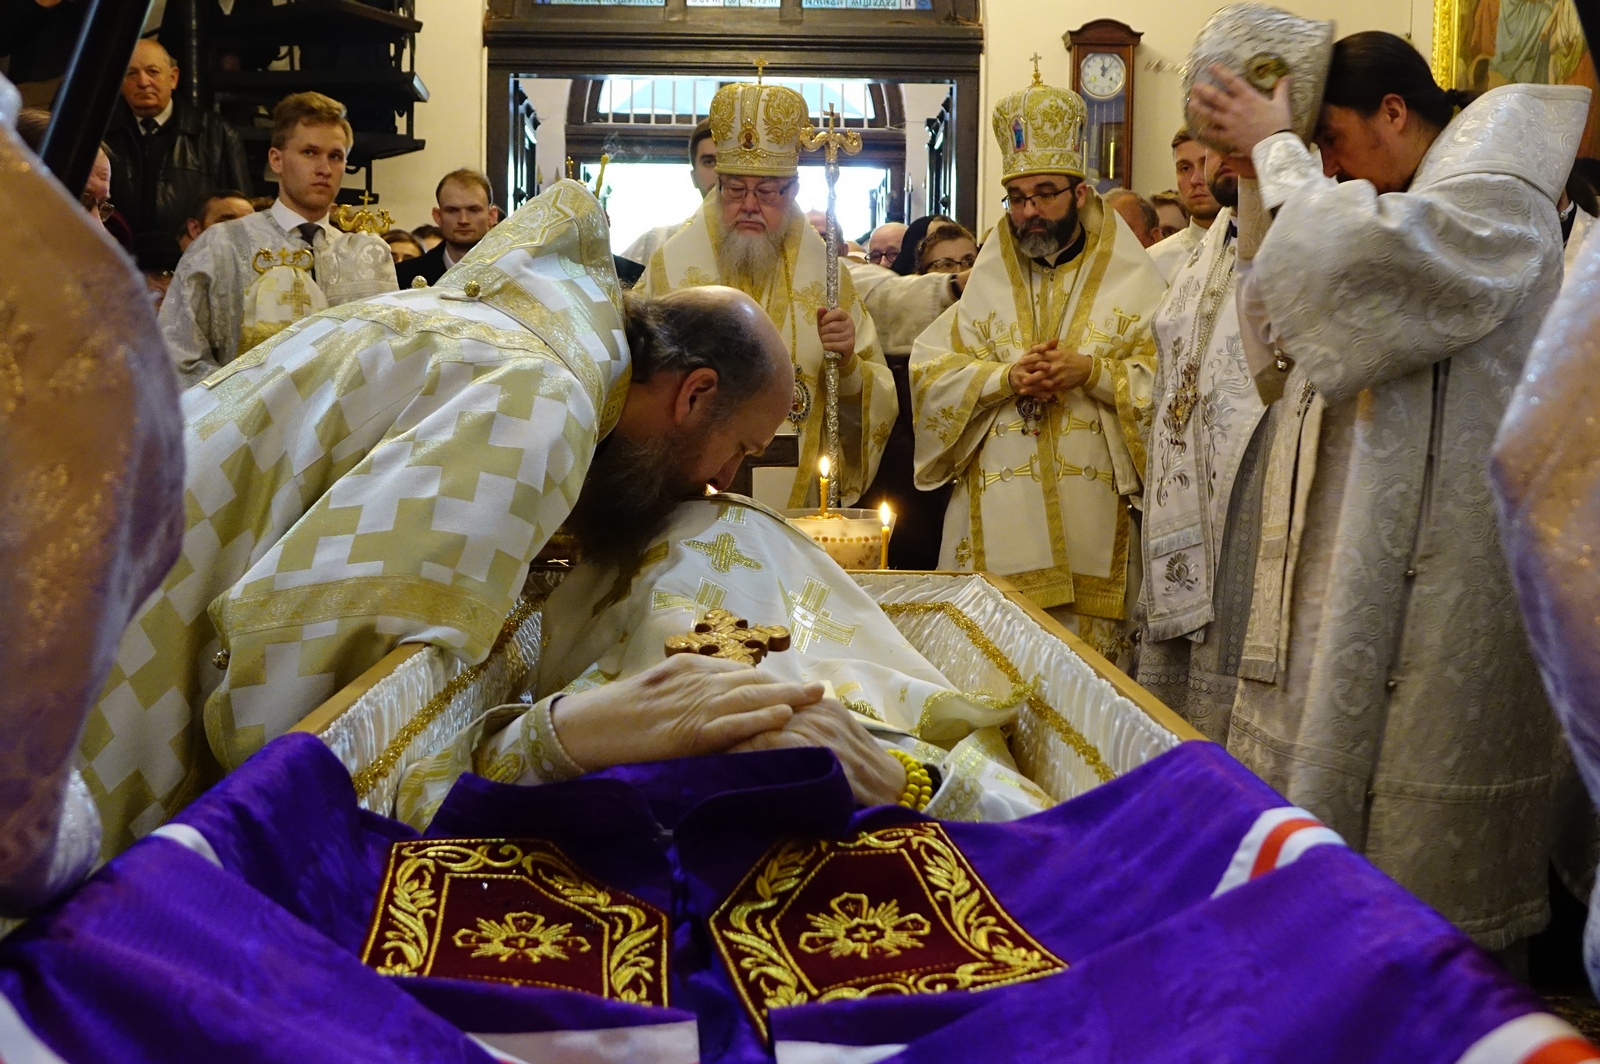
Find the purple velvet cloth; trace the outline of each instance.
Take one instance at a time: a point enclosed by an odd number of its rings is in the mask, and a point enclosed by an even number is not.
[[[77,894],[0,943],[0,987],[35,1033],[69,1061],[164,1060],[343,1060],[474,1061],[487,1059],[459,1033],[587,1030],[696,1019],[706,1064],[770,1061],[707,935],[704,922],[769,846],[787,836],[830,837],[922,819],[904,809],[857,810],[838,762],[824,750],[777,751],[628,766],[561,784],[525,789],[465,776],[443,803],[428,833],[436,837],[540,837],[552,841],[589,874],[671,915],[671,1009],[653,1009],[561,991],[460,980],[382,977],[358,962],[390,841],[415,836],[406,826],[359,811],[345,770],[314,737],[280,737],[177,817],[211,842],[222,869],[168,839],[146,839],[106,866]],[[1326,846],[1217,898],[1211,898],[1240,841],[1261,813],[1286,803],[1214,744],[1188,743],[1074,801],[1009,825],[945,824],[945,830],[1011,917],[1071,967],[1054,977],[976,992],[803,1006],[771,1014],[776,1037],[854,1044],[907,1044],[910,1060],[1367,1060],[1449,1061],[1488,1028],[1539,1007],[1454,929],[1351,852]]]

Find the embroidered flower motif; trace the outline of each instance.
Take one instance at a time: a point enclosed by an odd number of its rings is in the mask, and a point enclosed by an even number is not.
[[[463,928],[456,932],[453,940],[457,947],[474,949],[473,958],[487,957],[502,962],[519,958],[536,965],[545,959],[568,960],[568,948],[587,953],[591,948],[587,939],[571,933],[571,924],[546,925],[543,915],[524,912],[506,914],[503,923],[478,917],[478,930]]]
[[[1199,576],[1197,568],[1191,563],[1187,552],[1180,552],[1168,560],[1165,570],[1169,593],[1179,590],[1192,591],[1198,586]]]
[[[812,914],[807,917],[817,930],[800,935],[799,947],[807,953],[827,952],[833,959],[854,956],[866,961],[876,952],[886,956],[899,956],[905,949],[922,948],[919,939],[929,934],[930,926],[926,918],[917,914],[899,915],[897,901],[891,900],[876,906],[871,905],[865,894],[847,893],[832,900],[829,913]]]

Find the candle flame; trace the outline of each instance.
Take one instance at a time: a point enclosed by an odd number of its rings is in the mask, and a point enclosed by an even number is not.
[[[830,462],[828,456],[824,455],[818,460],[818,467],[819,475],[823,477],[828,477],[830,473]]]
[[[886,528],[889,527],[892,519],[892,512],[886,500],[879,506],[879,513],[882,525]]]

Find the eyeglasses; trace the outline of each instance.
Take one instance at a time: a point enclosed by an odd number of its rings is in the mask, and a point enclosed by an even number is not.
[[[98,215],[102,222],[109,220],[116,210],[115,205],[108,199],[99,200],[95,199],[92,193],[85,191],[80,196],[80,201],[84,208],[91,213]]]
[[[777,206],[793,186],[793,181],[776,185],[768,184],[752,186],[741,184],[724,183],[720,186],[719,193],[723,203],[743,203],[748,196],[754,195],[759,203],[766,206]]]
[[[1031,202],[1037,210],[1044,210],[1060,196],[1072,191],[1071,188],[1059,190],[1043,190],[1031,195],[1025,196],[1014,194],[1008,194],[1004,200],[1007,209],[1012,212],[1020,211]]]
[[[969,254],[958,259],[945,257],[930,261],[922,268],[925,273],[937,272],[957,272],[971,268],[975,265],[976,254]]]
[[[877,264],[884,262],[885,260],[892,261],[898,257],[899,249],[888,250],[890,251],[878,250],[873,250],[868,253],[868,260],[870,263]]]

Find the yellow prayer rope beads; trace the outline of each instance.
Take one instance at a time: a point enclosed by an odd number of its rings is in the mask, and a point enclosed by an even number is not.
[[[906,774],[906,784],[896,804],[921,812],[931,800],[933,794],[932,787],[932,779],[926,767],[909,754],[896,748],[889,748],[888,752],[903,764]]]

